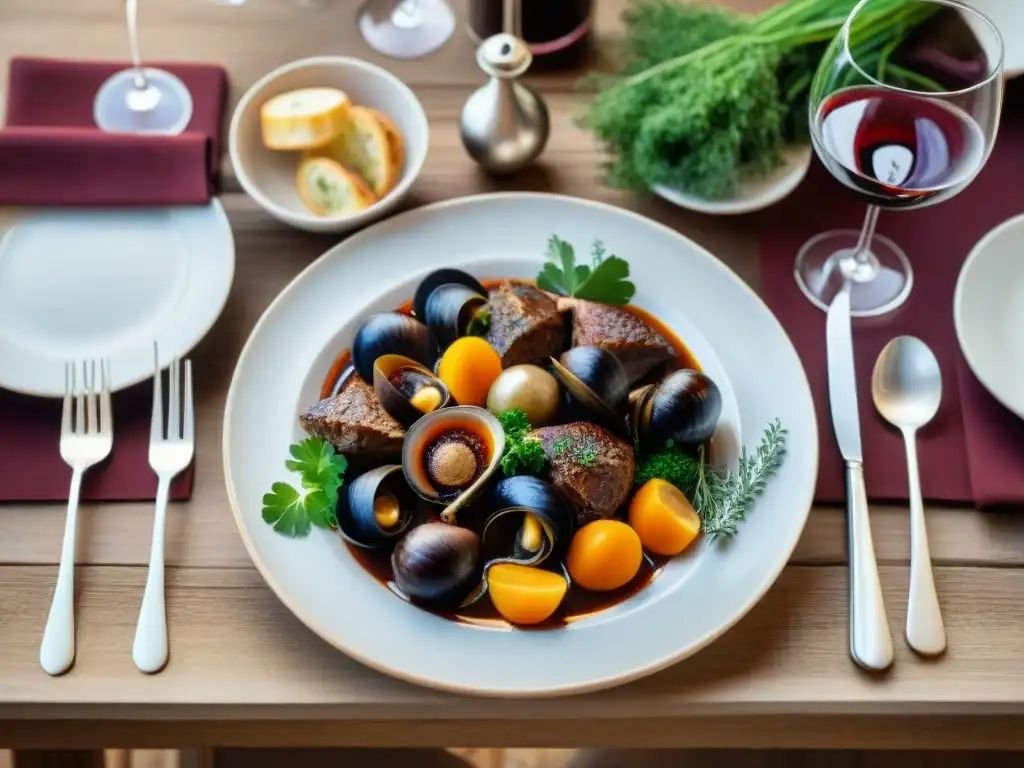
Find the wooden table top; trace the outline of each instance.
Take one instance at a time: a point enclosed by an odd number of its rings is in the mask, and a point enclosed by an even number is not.
[[[735,628],[694,658],[635,684],[583,697],[528,702],[469,699],[420,689],[372,672],[329,647],[292,616],[265,585],[247,557],[227,503],[220,457],[222,410],[234,362],[252,326],[279,289],[337,239],[300,233],[279,225],[240,192],[228,169],[224,203],[234,228],[238,265],[233,293],[217,325],[193,353],[197,391],[198,468],[193,499],[169,511],[166,588],[172,661],[162,674],[144,677],[133,667],[130,650],[151,545],[151,504],[99,504],[82,507],[78,542],[77,663],[68,675],[51,679],[38,666],[38,648],[56,576],[64,519],[63,506],[4,505],[0,516],[0,745],[31,746],[46,742],[58,717],[69,745],[152,746],[192,743],[578,746],[588,744],[739,746],[1024,746],[1024,599],[1024,523],[1013,515],[935,508],[928,514],[935,575],[946,622],[950,651],[936,662],[917,659],[901,640],[908,583],[908,521],[905,508],[873,508],[875,541],[896,649],[896,662],[888,676],[871,677],[854,666],[847,655],[847,585],[845,515],[841,509],[815,509],[790,565],[763,601]],[[756,287],[757,244],[745,219],[701,217],[660,202],[605,189],[598,184],[600,151],[571,121],[578,102],[572,73],[532,78],[545,94],[553,115],[553,136],[539,166],[506,181],[483,176],[461,147],[456,118],[470,88],[482,81],[472,59],[473,46],[461,29],[441,52],[417,62],[386,61],[363,44],[354,26],[355,1],[323,0],[319,9],[303,9],[293,0],[252,0],[242,8],[222,7],[208,0],[146,0],[140,10],[143,53],[151,59],[215,60],[226,64],[232,80],[232,103],[258,76],[287,61],[315,54],[348,54],[379,62],[411,84],[426,108],[432,127],[429,159],[413,193],[412,205],[497,189],[545,190],[597,199],[636,210],[683,232],[719,256]],[[26,54],[112,58],[126,52],[120,3],[115,0],[5,0],[0,5],[0,51]],[[624,0],[599,0],[596,25],[602,42],[614,33]],[[734,6],[755,10],[771,0],[731,0]],[[455,6],[464,19],[466,0]]]

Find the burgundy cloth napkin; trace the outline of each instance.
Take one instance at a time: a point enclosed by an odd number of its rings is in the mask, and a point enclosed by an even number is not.
[[[42,502],[67,500],[71,470],[61,459],[59,447],[61,415],[61,401],[35,398],[0,390],[0,501]],[[152,383],[144,383],[118,393],[113,398],[115,444],[107,461],[85,472],[80,498],[84,501],[138,501],[155,499],[158,479],[148,463]],[[186,499],[191,495],[195,470],[191,465],[172,482],[170,498],[174,500]]]
[[[922,491],[926,499],[988,506],[1024,503],[1024,423],[1005,409],[976,381],[960,351],[952,316],[953,296],[961,265],[975,244],[994,226],[1024,211],[1024,97],[1020,85],[1008,92],[999,138],[985,169],[964,192],[947,202],[916,211],[882,212],[877,232],[901,245],[914,267],[914,285],[908,302],[889,316],[853,321],[853,341],[868,496],[877,500],[907,500],[908,488],[902,437],[877,415],[871,398],[870,377],[877,355],[889,340],[902,333],[918,336],[934,350],[943,373],[943,399],[937,418],[918,435]],[[816,162],[798,193],[758,217],[764,298],[788,332],[806,368],[817,412],[821,450],[816,498],[827,503],[845,499],[843,465],[834,436],[828,398],[825,328],[825,314],[810,304],[795,285],[793,263],[800,246],[815,234],[837,228],[860,229],[866,204],[849,193]]]
[[[201,64],[151,64],[178,74],[188,87],[194,102],[194,115],[185,133],[175,137],[104,133],[94,125],[92,108],[96,91],[109,75],[127,66],[120,62],[93,62],[16,57],[11,61],[6,116],[7,127],[0,132],[0,204],[41,205],[146,205],[205,204],[217,189],[227,76],[222,66]],[[0,389],[0,502],[66,500],[71,472],[59,455],[61,401],[26,397]],[[149,500],[155,498],[157,479],[148,464],[152,384],[146,382],[114,396],[114,445],[109,459],[85,474],[81,494],[82,501]],[[195,473],[191,466],[172,483],[171,498],[177,500],[190,497]]]
[[[216,64],[149,64],[176,73],[188,87],[193,99],[193,116],[185,132],[175,137],[126,134],[106,134],[94,126],[93,101],[99,87],[109,75],[127,67],[125,63],[16,57],[11,60],[5,129],[0,132],[0,204],[41,205],[158,205],[206,203],[218,188],[222,119],[227,86],[226,70]]]

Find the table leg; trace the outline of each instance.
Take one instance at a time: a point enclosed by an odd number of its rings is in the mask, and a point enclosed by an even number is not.
[[[15,750],[13,755],[14,761],[14,768],[105,768],[104,750]]]

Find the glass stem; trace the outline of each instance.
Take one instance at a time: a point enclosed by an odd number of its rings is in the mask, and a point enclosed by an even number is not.
[[[137,29],[137,10],[138,0],[126,0],[126,20],[131,61],[134,69],[133,83],[136,89],[143,91],[149,86],[143,68],[139,49]]]
[[[852,252],[848,252],[841,262],[841,268],[844,278],[859,283],[870,282],[877,274],[880,268],[878,260],[871,250],[871,245],[874,237],[881,208],[875,205],[869,205],[857,243]]]

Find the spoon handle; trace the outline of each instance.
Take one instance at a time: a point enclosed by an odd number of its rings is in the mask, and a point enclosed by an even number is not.
[[[906,637],[909,646],[918,653],[930,656],[941,654],[946,649],[946,638],[941,611],[934,582],[921,493],[915,434],[909,430],[903,434],[906,448],[910,502],[910,532],[911,536],[910,587],[907,612]]]
[[[862,462],[847,461],[847,487],[850,559],[850,653],[855,662],[866,669],[880,671],[887,669],[893,663],[893,646],[885,609],[871,532]]]

